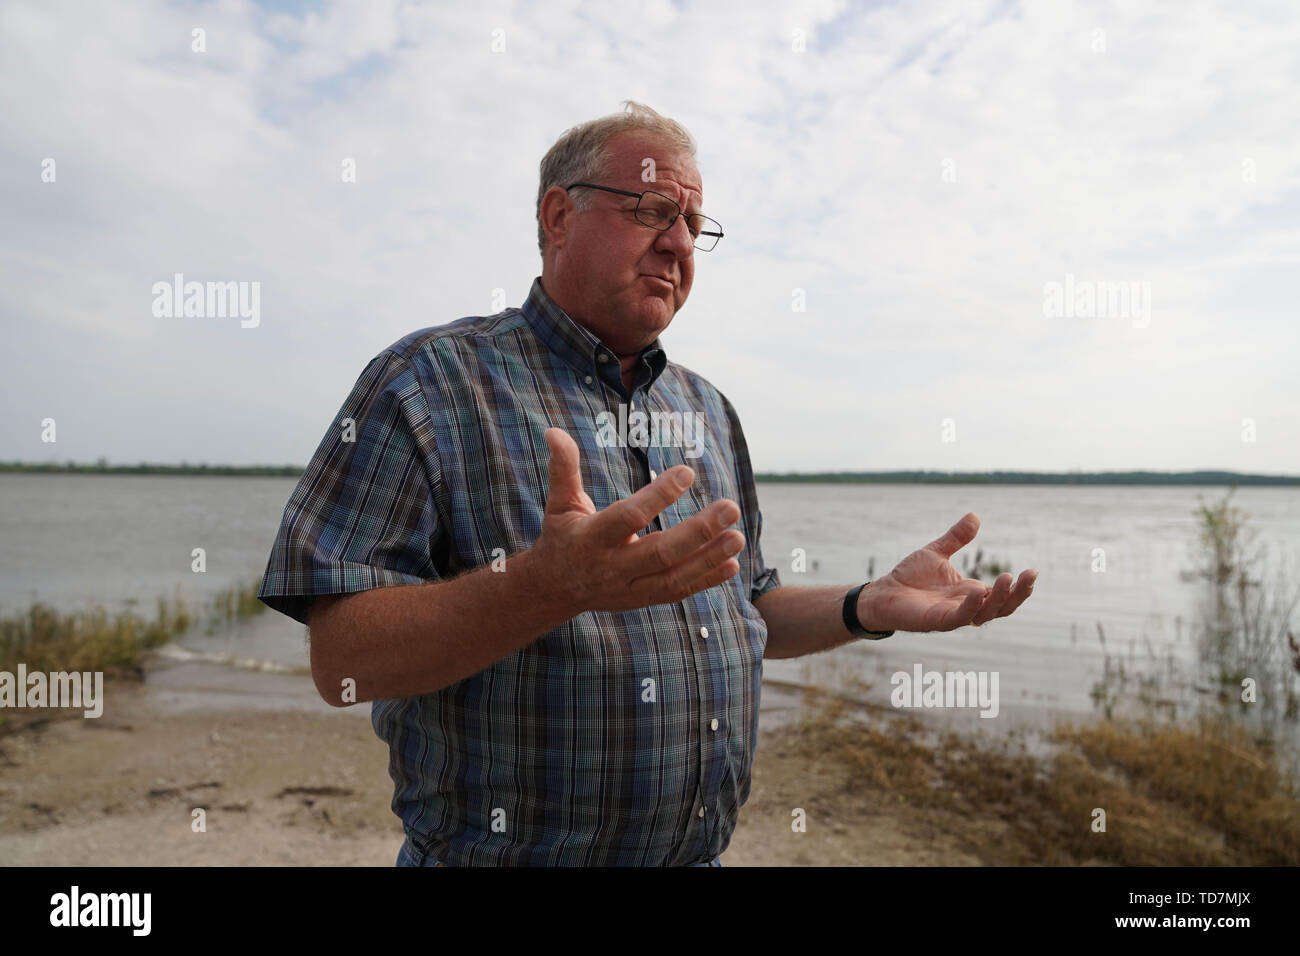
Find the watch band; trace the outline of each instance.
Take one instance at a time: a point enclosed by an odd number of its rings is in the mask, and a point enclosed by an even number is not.
[[[842,609],[843,620],[849,632],[857,636],[866,636],[872,639],[882,639],[893,635],[895,630],[881,631],[871,631],[862,626],[856,608],[860,593],[870,582],[869,581],[848,591],[845,597]]]

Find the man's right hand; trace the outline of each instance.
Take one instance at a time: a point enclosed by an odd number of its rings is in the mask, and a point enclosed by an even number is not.
[[[663,509],[677,500],[694,479],[694,472],[685,465],[670,468],[642,489],[598,512],[582,486],[577,443],[563,429],[551,427],[544,434],[550,448],[549,491],[541,535],[530,550],[555,587],[568,594],[579,611],[594,610],[621,611],[680,601],[689,595],[725,582],[740,570],[735,556],[746,546],[743,533],[730,527],[741,517],[738,505],[727,498],[715,502],[693,517],[668,530],[637,536],[636,532],[648,526]]]

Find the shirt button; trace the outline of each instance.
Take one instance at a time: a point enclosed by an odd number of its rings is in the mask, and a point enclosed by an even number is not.
[[[710,727],[711,730],[716,731],[719,726],[719,721],[715,718],[711,720]]]
[[[703,818],[705,815],[705,809],[702,805],[698,812],[698,817]]]
[[[584,377],[584,381],[586,385],[591,385],[593,381],[592,377],[588,375]]]
[[[601,352],[598,356],[598,361],[605,362],[609,360],[609,356],[605,353]]]
[[[656,471],[654,469],[650,469],[650,476],[652,480],[652,481],[656,479],[657,475]]]
[[[708,629],[706,626],[702,626],[699,630],[699,636],[703,639],[707,639],[709,635]]]

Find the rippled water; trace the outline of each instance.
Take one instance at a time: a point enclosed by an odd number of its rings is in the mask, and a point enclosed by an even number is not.
[[[962,570],[962,556],[982,548],[986,559],[1041,572],[1032,598],[1011,617],[945,634],[899,635],[882,642],[855,642],[833,652],[790,661],[765,661],[765,677],[834,686],[853,676],[875,682],[878,695],[887,699],[890,673],[922,663],[927,670],[998,670],[1003,710],[1014,711],[1018,703],[1070,713],[1092,712],[1089,691],[1101,672],[1100,622],[1112,653],[1165,656],[1191,661],[1190,625],[1197,611],[1197,585],[1179,578],[1193,564],[1198,498],[1215,503],[1226,489],[1182,487],[807,485],[760,484],[765,561],[780,568],[784,585],[851,585],[866,580],[870,561],[879,577],[907,553],[937,537],[968,510],[979,514],[983,526],[976,540],[953,559]],[[195,607],[225,588],[260,576],[294,479],[0,474],[0,614],[24,609],[35,597],[68,610],[95,602],[114,609],[135,598],[148,614],[156,597],[181,592]],[[189,651],[243,661],[306,669],[305,628],[269,610],[220,634],[204,635],[198,628],[180,643]],[[1286,553],[1293,582],[1300,567],[1300,488],[1242,488],[1234,497],[1274,559]],[[190,570],[195,547],[206,550],[207,573]],[[792,571],[792,550],[806,552],[807,571]],[[1095,549],[1105,549],[1105,573],[1093,570]]]

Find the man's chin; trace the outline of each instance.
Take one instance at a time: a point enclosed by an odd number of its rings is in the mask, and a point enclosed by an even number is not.
[[[652,343],[671,321],[673,314],[671,306],[661,298],[650,297],[636,303],[629,312],[625,313],[619,323],[618,341],[610,340],[608,344],[622,355],[626,355],[638,352]]]
[[[675,309],[670,296],[647,296],[641,303],[639,314],[643,325],[652,326],[661,331],[670,323],[675,313]]]

